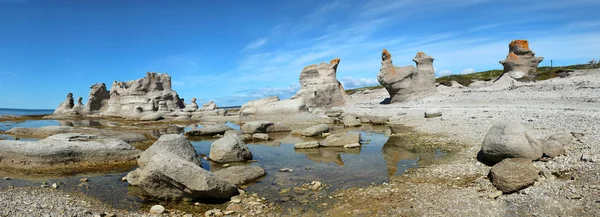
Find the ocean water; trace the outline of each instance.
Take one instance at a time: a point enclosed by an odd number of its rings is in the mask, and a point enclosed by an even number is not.
[[[0,108],[0,115],[13,115],[17,116],[30,115],[48,115],[53,113],[55,111],[52,109],[24,109],[6,108]]]

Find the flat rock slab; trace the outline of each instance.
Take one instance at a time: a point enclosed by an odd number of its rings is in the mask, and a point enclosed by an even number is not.
[[[361,138],[360,134],[356,133],[347,134],[345,133],[340,133],[338,134],[334,134],[330,135],[322,141],[320,143],[321,146],[328,147],[343,147],[346,145],[360,143]]]
[[[303,149],[314,148],[318,148],[319,146],[319,142],[315,141],[313,142],[303,142],[295,144],[294,147],[296,149]]]
[[[225,125],[209,125],[211,126],[206,126],[202,128],[189,131],[184,134],[187,136],[207,136],[222,135],[226,132],[234,129],[230,127]]]
[[[147,137],[142,134],[134,133],[123,132],[119,132],[108,130],[93,128],[80,127],[62,126],[45,126],[47,127],[33,128],[28,128],[16,127],[4,132],[16,137],[33,138],[44,138],[55,135],[65,133],[75,133],[94,134],[123,140],[126,142],[138,142],[147,140]]]
[[[330,129],[328,125],[326,124],[320,124],[318,125],[314,125],[296,132],[293,134],[298,134],[302,136],[312,137],[315,136],[320,136],[324,133],[330,132],[329,131]]]
[[[30,141],[0,140],[0,163],[1,167],[32,168],[34,169],[49,166],[75,164],[84,164],[87,166],[96,164],[100,164],[124,162],[130,162],[136,159],[141,152],[122,140],[106,138],[102,136],[85,134],[70,133],[56,135],[37,141]]]
[[[254,166],[231,166],[214,172],[214,175],[221,179],[226,181],[232,184],[237,186],[249,183],[262,177],[266,175],[266,173],[264,169],[260,167]]]

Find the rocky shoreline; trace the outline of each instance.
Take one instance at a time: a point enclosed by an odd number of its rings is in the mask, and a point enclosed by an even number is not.
[[[171,78],[168,74],[147,73],[145,78],[127,82],[114,82],[110,91],[102,84],[92,85],[88,102],[84,106],[81,97],[76,104],[71,93],[49,119],[61,119],[61,127],[23,128],[16,127],[2,133],[14,136],[16,140],[0,140],[0,168],[13,170],[26,169],[32,174],[76,168],[86,171],[127,164],[129,173],[121,179],[129,184],[127,192],[147,202],[139,212],[113,209],[85,195],[72,196],[60,190],[60,183],[44,184],[38,188],[8,186],[0,188],[2,216],[56,215],[99,216],[300,216],[592,216],[600,214],[600,190],[598,186],[600,153],[599,145],[600,97],[596,94],[600,83],[600,69],[574,71],[565,77],[533,82],[529,78],[542,59],[530,50],[527,41],[517,40],[509,43],[509,55],[502,63],[505,69],[503,75],[493,82],[478,81],[467,87],[460,85],[445,86],[434,83],[433,58],[420,51],[413,60],[418,66],[397,67],[392,64],[392,55],[385,49],[382,53],[382,66],[377,79],[385,88],[361,91],[348,96],[336,76],[339,59],[304,68],[300,75],[301,90],[289,100],[272,97],[247,102],[238,112],[221,109],[211,101],[199,107],[193,98],[187,106],[171,87]],[[279,189],[281,195],[295,194],[302,197],[287,197],[293,206],[282,206],[283,201],[263,197],[262,192],[248,193],[244,189],[267,174],[264,165],[248,165],[258,160],[246,143],[257,142],[279,146],[284,140],[293,144],[290,148],[316,162],[345,165],[339,153],[359,154],[370,142],[354,131],[365,127],[384,126],[387,142],[381,149],[391,181],[363,188],[340,189],[332,193],[324,192],[330,185],[317,180]],[[410,169],[402,176],[393,176],[402,160],[416,161],[420,167]],[[210,138],[209,151],[201,155],[189,140]],[[294,169],[285,167],[278,170],[278,175],[293,173]],[[18,141],[20,137],[43,138],[38,141]],[[239,131],[227,125],[228,120],[239,124]],[[67,175],[83,172],[67,170]],[[81,185],[88,183],[82,178]]]

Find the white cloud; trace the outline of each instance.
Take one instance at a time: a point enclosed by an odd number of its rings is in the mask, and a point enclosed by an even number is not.
[[[452,74],[452,71],[448,70],[442,70],[438,72],[437,71],[436,77],[440,77],[447,76]]]
[[[475,72],[476,71],[472,68],[466,68],[468,69],[464,69],[461,73],[462,74],[470,74]]]
[[[340,81],[343,85],[345,89],[351,89],[360,87],[371,86],[379,85],[379,82],[374,78],[355,78],[347,76],[343,77]]]
[[[263,46],[267,43],[268,39],[264,38],[262,38],[248,44],[243,50],[243,51],[255,49],[259,48]]]

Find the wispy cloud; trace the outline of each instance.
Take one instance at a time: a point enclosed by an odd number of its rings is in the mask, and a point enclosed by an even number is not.
[[[343,85],[345,89],[349,89],[361,87],[379,85],[379,83],[376,78],[357,78],[346,76],[339,81],[343,84]]]
[[[263,46],[267,43],[268,39],[264,38],[262,38],[250,43],[244,48],[243,47],[243,51],[255,49],[259,48]]]

